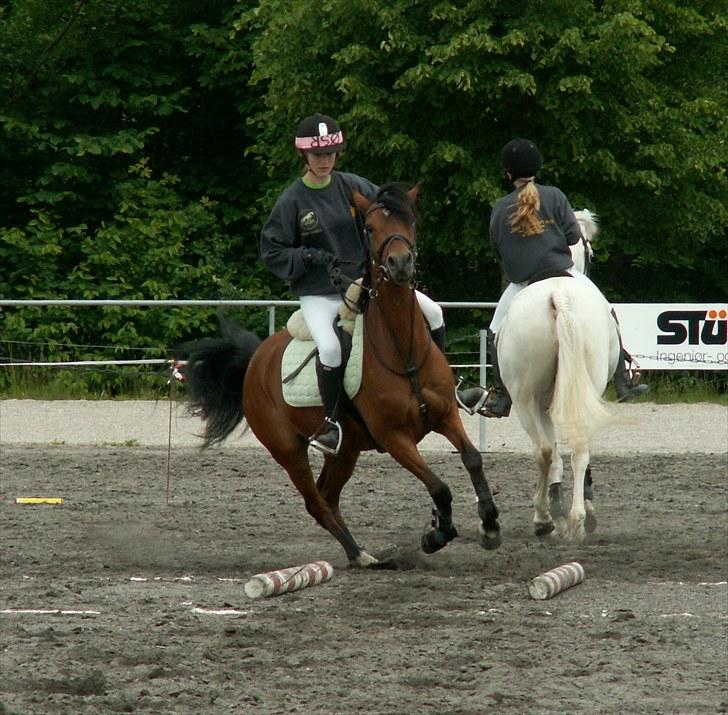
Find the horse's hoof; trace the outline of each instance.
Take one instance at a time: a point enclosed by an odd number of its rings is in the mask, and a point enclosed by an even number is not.
[[[446,531],[435,529],[423,534],[421,541],[421,547],[424,552],[428,554],[432,554],[441,549],[457,536],[457,531],[454,526]]]
[[[378,559],[364,551],[361,551],[357,558],[351,561],[350,564],[352,567],[361,568],[365,568],[375,566],[379,563]]]
[[[482,524],[478,524],[478,542],[481,547],[487,550],[494,550],[500,547],[502,543],[502,537],[500,529],[491,529],[487,531],[483,528]]]
[[[551,522],[541,523],[536,523],[534,527],[536,537],[542,538],[549,535],[555,530],[555,526],[552,520]]]

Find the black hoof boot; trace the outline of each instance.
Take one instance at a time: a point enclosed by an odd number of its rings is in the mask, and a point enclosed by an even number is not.
[[[438,551],[448,544],[452,540],[457,537],[458,533],[455,527],[453,526],[446,529],[434,529],[422,535],[421,544],[422,550],[429,555]]]

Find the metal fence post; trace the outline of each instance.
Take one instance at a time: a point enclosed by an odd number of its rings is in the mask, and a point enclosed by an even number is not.
[[[275,305],[271,305],[268,307],[269,321],[268,329],[269,331],[269,336],[274,334],[276,332],[275,313],[275,309],[276,311]]]
[[[487,387],[487,330],[479,330],[480,346],[480,368],[479,382],[482,386]],[[486,418],[479,415],[479,448],[481,452],[486,452]]]

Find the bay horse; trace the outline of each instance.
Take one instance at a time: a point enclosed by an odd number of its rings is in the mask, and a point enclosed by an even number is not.
[[[363,312],[363,358],[361,388],[341,414],[342,442],[337,456],[325,455],[320,475],[314,479],[308,451],[308,438],[320,424],[324,415],[320,407],[290,407],[283,398],[281,362],[284,352],[293,337],[284,329],[263,340],[227,320],[222,322],[223,338],[198,341],[190,347],[185,376],[191,392],[190,408],[205,420],[204,446],[223,441],[243,419],[298,489],[311,516],[339,542],[352,566],[368,567],[379,561],[361,548],[347,527],[340,510],[340,493],[352,475],[361,452],[374,449],[387,453],[422,482],[433,500],[431,529],[422,535],[421,548],[430,554],[442,548],[458,535],[452,517],[451,489],[431,470],[416,446],[430,430],[442,434],[457,450],[472,482],[477,498],[479,543],[486,549],[498,548],[501,540],[497,509],[484,473],[481,454],[470,440],[459,415],[453,374],[443,353],[433,343],[426,321],[415,297],[416,222],[415,205],[417,187],[406,192],[396,184],[382,187],[372,202],[356,191],[352,199],[364,222],[368,253],[368,297]]]
[[[514,298],[497,335],[497,349],[502,380],[510,393],[519,422],[533,443],[539,471],[534,497],[534,524],[536,535],[545,536],[556,528],[559,536],[579,543],[596,528],[589,462],[591,440],[602,428],[616,421],[602,396],[615,370],[620,353],[619,337],[609,304],[597,288],[572,277],[553,277],[530,284]],[[573,479],[572,502],[568,517],[563,502],[563,461],[559,451],[559,438],[569,447]],[[589,243],[596,232],[596,221],[593,213],[575,212]]]

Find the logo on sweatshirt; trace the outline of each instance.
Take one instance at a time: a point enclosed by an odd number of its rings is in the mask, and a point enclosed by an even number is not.
[[[311,209],[307,209],[302,211],[299,215],[299,227],[303,233],[309,233],[317,229],[319,225],[319,221],[315,211]]]

